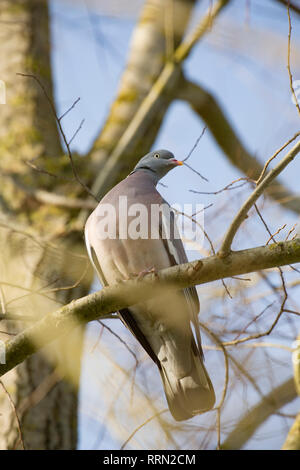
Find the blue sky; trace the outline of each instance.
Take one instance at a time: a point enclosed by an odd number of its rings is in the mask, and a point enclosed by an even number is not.
[[[286,53],[288,22],[286,12],[272,0],[251,0],[249,12],[246,1],[235,0],[222,15],[216,25],[216,34],[210,35],[197,45],[184,65],[186,75],[212,92],[218,99],[247,148],[263,162],[279,147],[299,130],[299,117],[292,102],[286,65],[287,59]],[[52,28],[52,58],[54,73],[56,103],[61,114],[77,99],[81,98],[75,109],[64,118],[64,129],[71,137],[83,118],[85,123],[73,143],[73,149],[82,153],[86,152],[101,128],[117,89],[118,82],[127,58],[128,44],[137,17],[123,15],[113,17],[103,13],[100,5],[97,11],[87,7],[85,0],[73,1],[51,0]],[[227,201],[233,207],[214,221],[207,215],[209,227],[215,230],[216,242],[230,221],[229,217],[240,204],[246,193],[241,193],[231,199],[222,193],[218,196],[200,196],[189,192],[191,188],[203,191],[216,191],[242,175],[237,169],[230,164],[207,131],[190,159],[190,163],[210,180],[207,184],[186,168],[178,169],[167,176],[164,181],[168,188],[160,188],[163,195],[169,202],[200,202],[206,204],[213,202],[216,207]],[[185,157],[202,131],[203,124],[183,102],[175,101],[170,108],[155,143],[155,148],[168,148],[179,158]],[[91,403],[97,408],[97,402],[101,387],[95,378],[91,379],[94,369],[102,366],[98,356],[94,358],[87,354],[84,362],[82,382],[80,414],[80,448],[91,448],[98,445],[96,436],[102,431],[98,421],[88,410]],[[293,77],[300,80],[300,18],[292,14],[293,25],[292,48]],[[249,237],[239,236],[236,247],[251,247],[266,242],[265,232],[257,222],[249,221]],[[282,443],[282,436],[271,434],[274,427],[273,418],[262,429],[263,442],[252,438],[247,447],[258,448],[267,444],[271,448],[278,448]],[[300,162],[299,158],[286,170],[281,180],[299,194]],[[266,215],[270,215],[269,225],[275,230],[283,213],[278,206],[273,213],[266,202]],[[103,427],[106,431],[99,448],[118,448],[121,443]],[[293,225],[297,219],[294,214],[285,213],[284,222]],[[196,21],[209,2],[205,1],[196,11],[192,23]],[[97,328],[92,324],[87,331],[91,339],[95,338]]]

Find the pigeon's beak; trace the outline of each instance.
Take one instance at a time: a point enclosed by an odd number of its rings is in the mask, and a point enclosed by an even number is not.
[[[175,164],[174,165],[178,166],[182,166],[183,164],[183,162],[175,159],[170,160],[173,161],[171,162]]]

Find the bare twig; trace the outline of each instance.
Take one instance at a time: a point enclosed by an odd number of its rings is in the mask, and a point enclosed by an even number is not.
[[[181,161],[186,162],[186,160],[188,160],[198,145],[207,128],[207,126],[204,126],[204,127],[200,135],[197,139],[195,143],[190,151],[187,156],[188,157],[186,157]]]
[[[78,97],[73,103],[58,119],[60,121],[73,109],[80,100],[80,97]]]
[[[0,302],[1,310],[1,314],[5,319],[5,314],[7,313],[6,308],[6,303],[3,289],[0,283]],[[1,320],[1,317],[0,318]]]
[[[18,75],[25,77],[30,78],[36,81],[42,90],[49,104],[53,114],[56,121],[67,150],[68,155],[75,178],[78,182],[92,197],[98,201],[97,197],[93,193],[89,188],[82,180],[78,173],[74,162],[72,153],[70,148],[70,144],[68,142],[65,134],[61,124],[61,118],[58,117],[53,103],[48,94],[44,86],[40,80],[35,75],[31,74],[18,73]],[[74,138],[81,126],[81,124],[73,137],[72,137],[71,141]]]
[[[271,325],[266,331],[248,336],[243,338],[225,342],[222,344],[225,346],[231,346],[250,341],[250,340],[257,339],[261,337],[268,336],[274,329],[282,315],[285,311],[286,311],[285,306],[288,296],[285,284],[283,273],[280,267],[278,267],[282,283],[283,293],[284,293],[280,308],[274,320]]]
[[[98,320],[99,324],[104,328],[106,329],[122,343],[132,356],[134,358],[136,367],[138,367],[139,361],[137,356],[135,353],[122,338],[103,322],[100,320]]]
[[[300,425],[300,413],[299,413],[296,418],[289,432],[284,444],[282,448],[284,450],[300,450],[300,431],[299,433]]]
[[[207,192],[199,191],[191,189],[189,190],[190,192],[198,194],[215,195],[219,194],[224,191],[228,190],[232,190],[237,189],[243,186],[249,182],[253,182],[252,181],[250,178],[246,177],[242,177],[233,181],[221,189],[216,191]],[[236,186],[232,186],[236,183],[240,181],[244,181],[242,183]]]
[[[256,185],[260,184],[264,177],[267,169],[270,163],[277,157],[279,153],[283,150],[291,143],[300,135],[300,132],[298,132],[282,146],[269,158],[265,164],[261,173],[259,177],[256,182]]]
[[[81,129],[83,125],[83,124],[85,121],[85,119],[82,119],[82,120],[75,132],[69,141],[68,144],[70,146],[73,140],[74,140],[78,133]]]
[[[200,172],[196,170],[188,164],[184,162],[184,166],[185,166],[190,169],[190,170],[196,174],[202,178],[200,179],[202,179],[207,182],[210,181],[205,177],[200,173]]]
[[[228,354],[223,344],[216,334],[211,331],[205,324],[199,322],[199,326],[207,332],[207,334],[211,336],[213,340],[219,347],[222,350],[224,358],[224,363],[225,367],[224,368],[225,372],[223,389],[219,404],[215,407],[213,409],[217,411],[217,449],[221,449],[221,411],[225,401],[226,394],[228,389],[229,377],[229,369]]]
[[[274,0],[279,3],[280,3],[285,6],[289,6],[289,8],[293,10],[295,12],[299,14],[300,14],[300,6],[290,0]]]
[[[294,88],[293,83],[293,79],[291,69],[290,61],[291,43],[291,36],[292,28],[290,12],[290,3],[288,0],[287,6],[287,10],[289,26],[288,39],[288,44],[287,61],[288,75],[289,73],[290,89],[291,89],[295,104],[299,114],[300,116],[300,108],[299,104]]]
[[[168,411],[168,409],[164,409],[157,413],[156,413],[149,418],[145,421],[133,431],[127,439],[122,445],[120,449],[123,450],[129,442],[134,436],[137,432],[147,424],[162,414]]]
[[[19,411],[21,416],[30,408],[34,407],[43,400],[63,378],[58,372],[58,370],[54,370],[52,373],[48,374],[40,384],[31,392],[29,396],[24,399],[23,400],[20,405]]]
[[[235,424],[233,429],[227,437],[222,446],[223,449],[240,449],[251,437],[259,426],[270,416],[286,404],[292,401],[297,396],[294,384],[293,378],[291,378],[277,387],[271,390],[271,392],[244,414],[238,423]]]

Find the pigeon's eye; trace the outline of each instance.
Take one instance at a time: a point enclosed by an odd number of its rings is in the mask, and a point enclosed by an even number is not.
[[[154,158],[160,158],[160,155],[157,153],[155,153],[154,156]]]

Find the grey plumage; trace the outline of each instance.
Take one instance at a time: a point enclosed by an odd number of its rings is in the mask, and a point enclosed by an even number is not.
[[[157,221],[159,234],[158,238],[133,238],[120,236],[122,231],[128,233],[128,228],[135,215],[128,215],[128,227],[122,227],[122,209],[119,213],[120,196],[126,197],[128,208],[137,203],[147,208],[149,235],[153,216],[151,218],[151,205],[163,204],[174,224],[173,215],[169,206],[156,189],[157,181],[171,169],[180,164],[171,153],[165,150],[159,150],[148,154],[140,160],[130,175],[108,192],[88,219],[85,229],[85,236],[88,253],[103,286],[112,284],[121,279],[127,279],[134,273],[138,274],[152,267],[158,270],[188,261],[181,239],[175,236],[175,224],[168,239],[163,237],[164,215]],[[141,344],[156,364],[160,372],[169,408],[174,418],[179,421],[190,418],[213,407],[215,400],[214,390],[204,365],[198,321],[199,303],[196,289],[192,287],[178,292],[164,293],[159,297],[118,312],[121,319]],[[105,237],[103,223],[103,209],[108,204],[117,209],[115,217],[106,213],[106,221],[116,228],[115,239]],[[191,323],[195,332],[194,338]]]

